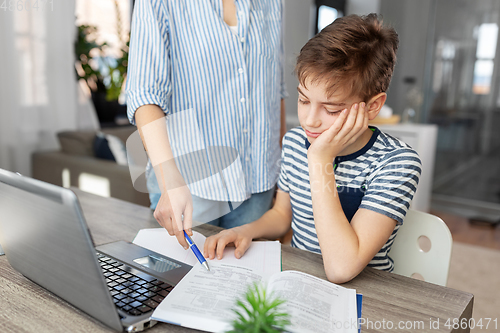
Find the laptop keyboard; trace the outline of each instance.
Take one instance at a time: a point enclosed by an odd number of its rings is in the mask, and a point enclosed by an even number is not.
[[[131,267],[99,253],[96,253],[109,289],[115,304],[118,308],[133,316],[138,316],[155,309],[173,288],[173,286],[157,279],[150,275],[137,270]]]

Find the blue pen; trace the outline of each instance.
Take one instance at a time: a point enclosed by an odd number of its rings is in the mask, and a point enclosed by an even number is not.
[[[208,271],[210,271],[210,269],[207,262],[205,258],[201,253],[194,242],[192,240],[186,232],[185,230],[184,232],[185,238],[189,245],[189,246],[199,261],[207,270]]]

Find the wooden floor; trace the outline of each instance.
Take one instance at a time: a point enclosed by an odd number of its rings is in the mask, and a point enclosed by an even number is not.
[[[454,241],[500,250],[500,224],[493,225],[493,224],[484,222],[471,220],[444,212],[431,211],[430,213],[440,217],[448,226],[451,232]]]

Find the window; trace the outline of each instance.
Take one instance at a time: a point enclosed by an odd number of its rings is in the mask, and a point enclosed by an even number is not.
[[[318,32],[322,30],[325,27],[333,22],[337,17],[341,16],[337,9],[325,5],[321,5],[318,9],[318,23],[317,28]]]
[[[475,32],[477,35],[477,40],[476,59],[474,67],[473,83],[472,88],[473,93],[479,95],[486,95],[490,93],[491,83],[494,67],[494,60],[496,52],[498,33],[498,25],[494,23],[484,23],[479,26]]]
[[[317,33],[321,31],[325,27],[333,22],[336,18],[344,16],[345,8],[345,0],[316,0],[316,5],[317,9],[316,14],[316,25],[315,32]]]

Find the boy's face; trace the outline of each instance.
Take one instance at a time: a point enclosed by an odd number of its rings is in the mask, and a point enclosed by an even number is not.
[[[305,131],[308,140],[311,144],[321,133],[330,128],[341,112],[345,109],[350,110],[352,105],[361,101],[356,97],[348,97],[339,89],[329,98],[325,89],[326,85],[323,82],[313,83],[309,80],[306,82],[307,88],[299,84],[298,89],[299,94],[298,101],[298,114],[300,125]]]

